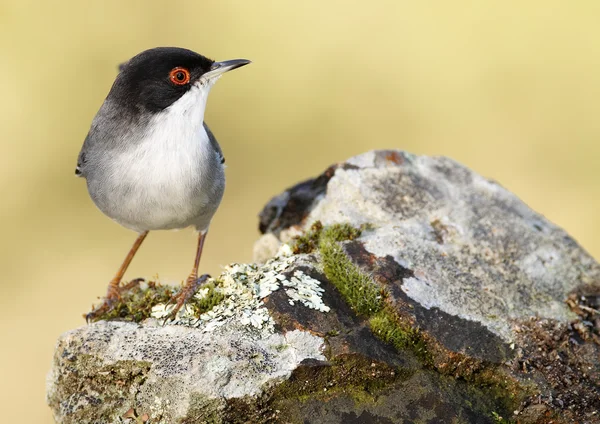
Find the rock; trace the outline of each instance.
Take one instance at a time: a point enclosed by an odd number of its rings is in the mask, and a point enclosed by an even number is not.
[[[280,241],[274,234],[268,233],[255,242],[253,253],[254,261],[260,264],[264,263],[268,260],[277,255],[277,253],[281,245]]]
[[[328,168],[321,176],[298,184],[270,201],[259,216],[263,235],[254,248],[258,265],[233,264],[198,294],[176,319],[163,323],[170,310],[162,304],[165,289],[156,284],[136,288],[111,318],[66,333],[60,337],[48,381],[48,401],[58,423],[243,423],[377,423],[434,422],[495,423],[600,422],[600,266],[572,238],[497,184],[446,158],[417,157],[400,151],[373,151]],[[130,315],[131,310],[153,311]]]
[[[297,217],[308,226],[317,219],[325,225],[347,221],[353,225],[369,224],[374,227],[357,242],[366,250],[365,254],[380,258],[391,257],[398,266],[413,271],[414,276],[390,282],[390,290],[404,295],[427,310],[437,309],[442,315],[434,317],[429,314],[420,318],[419,326],[442,325],[441,333],[448,314],[459,319],[455,324],[472,328],[472,322],[479,323],[474,331],[481,327],[509,343],[515,337],[509,320],[538,315],[566,322],[576,317],[564,302],[568,294],[584,282],[600,280],[600,267],[565,232],[530,209],[514,195],[492,182],[445,158],[418,157],[399,152],[372,152],[351,159],[336,171],[327,183],[327,195],[315,203],[309,215]],[[277,232],[290,227],[288,218],[285,226],[263,225]],[[453,334],[448,341],[458,342]],[[286,192],[283,197],[294,197]]]
[[[161,326],[154,322],[142,326],[129,322],[108,322],[102,321],[68,332],[62,336],[56,351],[60,366],[53,369],[49,381],[60,383],[49,390],[49,399],[58,406],[58,413],[67,419],[62,422],[96,422],[100,417],[107,418],[116,412],[122,416],[132,407],[140,414],[146,413],[152,417],[158,417],[166,422],[189,415],[189,411],[201,402],[213,412],[223,408],[221,399],[232,399],[260,395],[263,386],[275,383],[287,377],[305,359],[326,360],[321,351],[323,339],[307,332],[295,330],[283,334],[269,331],[266,327],[250,330],[235,322],[221,326],[209,333],[181,325]],[[89,383],[81,387],[81,381]]]

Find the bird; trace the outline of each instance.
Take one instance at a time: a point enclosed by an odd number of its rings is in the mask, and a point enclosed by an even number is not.
[[[110,280],[104,302],[85,316],[88,321],[95,319],[113,308],[120,298],[122,288],[121,281],[134,256],[150,231],[178,229],[193,227],[199,234],[192,270],[178,294],[174,295],[173,317],[208,277],[207,273],[198,278],[198,270],[204,244],[211,221],[221,201],[225,188],[224,155],[214,135],[204,121],[205,109],[209,93],[214,84],[224,73],[251,63],[244,58],[217,62],[191,50],[178,47],[158,47],[143,51],[119,66],[119,72],[108,94],[93,120],[78,157],[75,175],[85,178],[89,195],[101,212],[124,227],[138,233],[137,238],[114,277]]]

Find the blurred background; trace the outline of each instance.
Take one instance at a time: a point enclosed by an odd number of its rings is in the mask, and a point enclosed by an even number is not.
[[[258,235],[256,215],[268,199],[295,182],[318,174],[332,163],[374,148],[399,148],[420,154],[449,156],[512,190],[534,208],[571,233],[593,255],[600,258],[600,117],[600,3],[593,1],[391,1],[156,1],[48,2],[4,0],[0,1],[0,144],[1,295],[0,300],[0,394],[3,422],[52,423],[51,413],[44,403],[45,376],[51,364],[54,342],[60,333],[84,324],[82,316],[104,291],[136,236],[102,215],[89,199],[84,181],[73,176],[77,155],[92,119],[114,80],[117,65],[144,49],[157,46],[183,46],[217,59],[248,58],[255,63],[224,76],[211,92],[206,118],[226,154],[228,184],[225,198],[212,224],[200,270],[216,274],[226,263],[251,260],[252,245]],[[162,281],[179,283],[190,272],[196,239],[191,230],[151,233],[125,277],[159,276]]]

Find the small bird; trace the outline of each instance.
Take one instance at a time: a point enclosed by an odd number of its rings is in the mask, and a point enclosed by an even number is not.
[[[205,239],[211,220],[221,201],[225,188],[224,157],[218,142],[204,121],[205,108],[210,89],[222,74],[250,63],[244,59],[216,62],[190,50],[172,47],[161,47],[143,51],[122,65],[109,93],[94,119],[78,157],[75,174],[86,179],[88,191],[94,203],[106,215],[128,229],[136,231],[139,235],[109,286],[103,303],[86,316],[89,321],[111,309],[120,297],[122,278],[130,263],[149,231],[175,229],[194,226],[198,233],[197,250],[192,270],[182,290],[172,299],[175,304],[173,317],[208,276],[198,277],[198,269]]]

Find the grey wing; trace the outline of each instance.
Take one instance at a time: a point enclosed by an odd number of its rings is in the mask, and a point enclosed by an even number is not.
[[[75,171],[75,175],[79,177],[85,177],[85,165],[87,160],[86,153],[86,146],[89,136],[88,134],[83,144],[82,148],[78,156],[77,163]]]
[[[203,122],[204,128],[207,134],[212,147],[218,154],[221,160],[221,164],[225,163],[225,159],[221,149],[214,135],[207,125]]]

